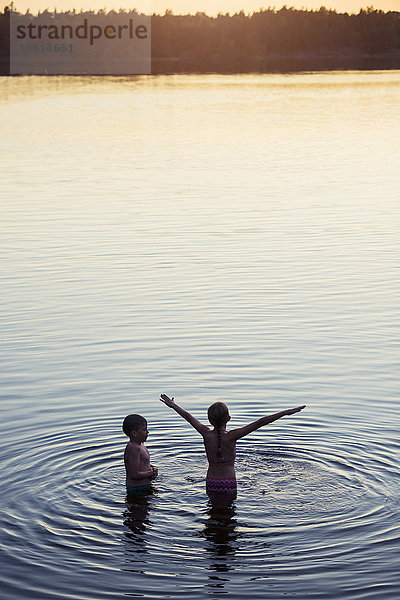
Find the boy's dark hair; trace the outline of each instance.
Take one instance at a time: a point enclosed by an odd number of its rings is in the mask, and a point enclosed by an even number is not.
[[[147,422],[145,418],[138,414],[131,414],[126,416],[123,422],[122,428],[125,433],[129,438],[131,431],[137,431],[142,425],[146,426]]]

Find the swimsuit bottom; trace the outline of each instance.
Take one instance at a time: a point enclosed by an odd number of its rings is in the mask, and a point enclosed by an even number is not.
[[[236,478],[228,479],[222,479],[206,478],[206,489],[207,493],[232,493],[230,494],[236,493],[237,489]]]
[[[153,488],[152,488],[151,484],[147,484],[149,485],[139,486],[126,486],[127,495],[130,496],[137,496],[146,494],[151,492]]]

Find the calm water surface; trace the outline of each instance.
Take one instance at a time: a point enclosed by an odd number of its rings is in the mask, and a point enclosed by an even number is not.
[[[399,428],[398,401],[400,160],[397,125],[400,108],[400,75],[399,71],[249,76],[189,76],[126,78],[0,78],[1,164],[1,422],[1,600],[98,600],[142,597],[150,599],[174,598],[398,600],[400,596],[399,555]],[[204,490],[205,460],[199,435],[157,400],[161,391],[169,394],[204,421],[208,405],[217,399],[228,402],[234,427],[283,408],[307,403],[307,410],[274,423],[239,442],[237,465],[239,496],[231,506],[210,505]],[[129,504],[124,493],[122,418],[130,412],[144,413],[149,422],[148,448],[160,471],[153,496]]]

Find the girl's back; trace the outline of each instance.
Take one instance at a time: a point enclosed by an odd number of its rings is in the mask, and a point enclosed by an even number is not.
[[[202,434],[207,457],[209,465],[207,477],[214,478],[235,478],[235,470],[234,466],[236,454],[236,440],[233,440],[229,433],[224,429],[219,430],[215,429],[211,430],[209,429]]]

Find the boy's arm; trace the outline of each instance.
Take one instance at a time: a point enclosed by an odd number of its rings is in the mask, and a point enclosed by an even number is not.
[[[143,471],[140,470],[140,446],[130,446],[128,449],[128,468],[129,476],[134,480],[147,479],[155,477],[154,467],[150,464],[150,469]]]
[[[174,402],[174,398],[170,398],[165,394],[161,394],[160,400],[169,407],[174,409],[175,411],[187,421],[202,435],[210,429],[207,426],[203,424],[194,417],[188,412],[183,409]]]
[[[281,417],[299,412],[306,407],[305,405],[291,409],[287,409],[271,415],[263,417],[243,427],[232,430],[229,432],[229,436],[235,440],[239,439],[245,436],[261,427],[281,418]]]

